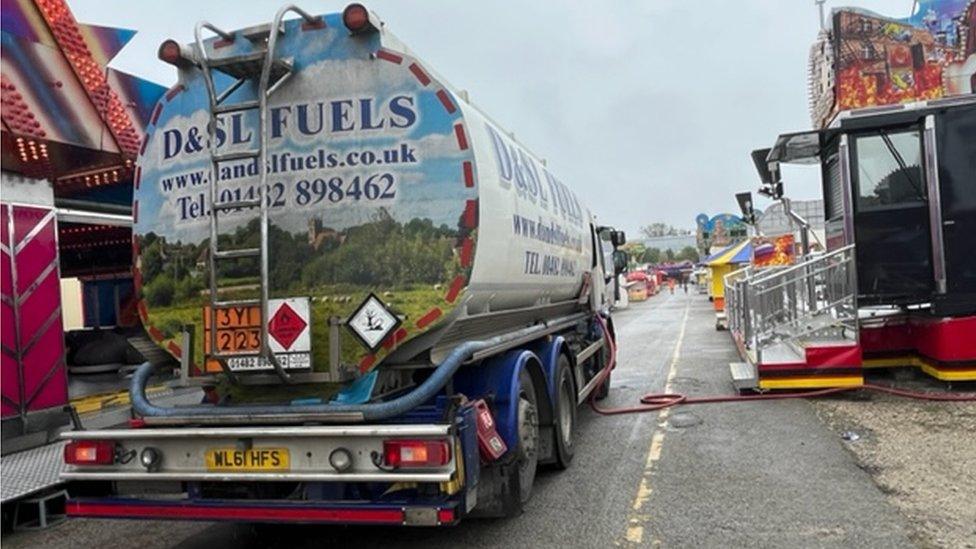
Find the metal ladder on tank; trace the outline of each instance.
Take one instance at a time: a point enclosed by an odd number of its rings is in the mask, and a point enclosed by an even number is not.
[[[267,359],[282,382],[292,383],[291,376],[286,372],[270,348],[268,341],[269,277],[269,205],[266,198],[268,173],[267,158],[269,136],[267,130],[268,98],[286,82],[294,71],[290,61],[275,58],[275,48],[278,36],[284,34],[283,17],[290,12],[298,13],[308,24],[318,24],[322,18],[313,16],[293,5],[287,5],[278,10],[266,35],[259,33],[245,35],[256,47],[254,51],[224,57],[212,58],[208,55],[203,38],[203,30],[209,30],[227,42],[235,41],[235,33],[227,32],[204,20],[197,24],[194,33],[198,65],[203,74],[209,98],[208,149],[210,156],[210,176],[208,182],[208,195],[211,208],[208,262],[210,273],[209,357],[216,360],[231,380],[236,382],[236,376],[227,363],[229,358],[255,357]],[[222,307],[260,307],[260,342],[258,351],[244,353],[221,353],[217,351],[217,310]],[[223,259],[238,259],[259,257],[260,297],[256,299],[219,300],[218,265]],[[258,109],[258,126],[259,144],[256,150],[226,153],[217,153],[216,127],[218,115]],[[257,198],[252,200],[218,202],[220,186],[218,176],[220,163],[257,158],[260,177]],[[258,247],[221,250],[218,244],[220,213],[243,209],[260,209],[260,237]],[[229,103],[225,102],[233,93],[254,78],[258,79],[256,100]],[[214,69],[236,78],[235,82],[218,94],[213,78]]]

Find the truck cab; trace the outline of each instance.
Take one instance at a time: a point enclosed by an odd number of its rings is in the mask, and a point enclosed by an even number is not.
[[[862,306],[879,305],[912,306],[931,304],[933,314],[948,316],[976,313],[976,262],[968,236],[976,229],[976,138],[976,97],[969,95],[947,99],[842,112],[823,130],[780,135],[766,155],[767,166],[775,172],[782,163],[820,163],[828,251],[856,244],[858,301]]]

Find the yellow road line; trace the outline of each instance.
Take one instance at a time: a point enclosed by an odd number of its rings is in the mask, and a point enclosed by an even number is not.
[[[650,516],[642,512],[643,508],[652,495],[651,477],[654,464],[661,458],[666,429],[666,425],[670,412],[670,408],[664,408],[658,412],[657,425],[653,434],[641,478],[638,486],[637,493],[632,504],[624,539],[629,544],[641,544],[644,536],[644,526],[649,520]],[[679,334],[672,355],[664,389],[664,393],[671,393],[679,359],[682,344],[685,335],[690,306],[686,305]],[[654,545],[660,544],[659,540],[655,540]]]

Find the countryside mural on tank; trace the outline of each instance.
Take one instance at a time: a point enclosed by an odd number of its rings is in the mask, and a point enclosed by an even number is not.
[[[310,298],[312,364],[315,371],[328,370],[329,318],[346,319],[372,292],[402,323],[373,353],[347,331],[342,334],[341,361],[365,373],[406,338],[429,329],[460,303],[471,268],[477,220],[477,198],[471,151],[467,145],[460,111],[451,94],[411,56],[382,46],[379,33],[351,38],[337,15],[330,15],[320,28],[303,28],[297,20],[288,22],[277,47],[278,58],[293,58],[294,74],[269,100],[267,127],[270,137],[266,199],[269,205],[269,270],[271,298]],[[209,278],[210,206],[209,202],[208,97],[201,72],[181,69],[181,80],[156,107],[138,165],[136,243],[139,252],[136,277],[143,299],[140,310],[152,336],[175,354],[182,354],[175,339],[183,325],[193,324],[196,334],[192,360],[199,368],[214,371],[220,365],[203,362],[203,309],[210,303]],[[219,203],[254,199],[259,196],[257,159],[222,162],[217,173]],[[256,207],[218,212],[219,249],[249,248],[259,246],[260,212]],[[257,109],[220,115],[216,132],[219,153],[255,150],[259,147]],[[257,297],[260,282],[257,258],[218,261],[220,300]],[[243,52],[252,47],[245,39],[224,47],[208,46],[213,57]],[[254,100],[256,84],[247,83],[225,103]],[[214,72],[218,91],[234,81]]]

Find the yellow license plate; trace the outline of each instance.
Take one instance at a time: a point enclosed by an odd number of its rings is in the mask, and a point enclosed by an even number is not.
[[[214,448],[206,451],[205,456],[207,469],[213,471],[273,471],[288,470],[290,466],[289,451],[285,448],[254,448],[246,450],[231,448]]]

